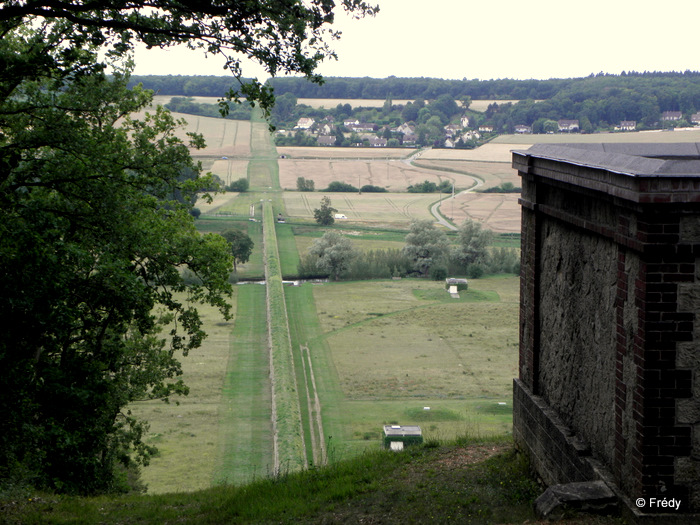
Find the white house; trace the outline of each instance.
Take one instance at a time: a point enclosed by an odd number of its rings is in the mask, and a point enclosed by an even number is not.
[[[311,128],[314,124],[315,122],[313,118],[309,118],[303,117],[298,120],[298,121],[294,129],[300,129],[307,130]]]
[[[579,130],[579,121],[574,119],[572,120],[567,119],[563,119],[558,121],[558,128],[560,132],[571,132]]]

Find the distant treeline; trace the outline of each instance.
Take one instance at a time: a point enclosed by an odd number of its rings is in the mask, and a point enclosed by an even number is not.
[[[320,86],[299,78],[278,78],[269,80],[278,99],[278,106],[272,114],[275,125],[286,126],[301,116],[322,117],[310,108],[294,108],[297,98],[387,99],[384,110],[374,108],[376,115],[366,112],[359,116],[366,122],[397,125],[402,121],[412,121],[425,125],[434,112],[413,115],[403,114],[422,108],[423,100],[434,101],[446,97],[454,101],[487,100],[519,100],[515,103],[506,102],[494,103],[483,113],[470,113],[470,126],[490,124],[496,133],[512,133],[518,125],[531,126],[534,133],[545,133],[561,119],[577,119],[582,132],[612,130],[623,121],[636,121],[636,129],[652,129],[664,126],[683,126],[692,124],[690,117],[700,111],[700,72],[668,73],[654,72],[592,75],[586,78],[538,80],[449,80],[425,78],[329,78]],[[138,82],[162,95],[183,96],[220,96],[236,82],[231,77],[201,76],[133,76],[132,82]],[[662,113],[667,111],[683,112],[680,120],[670,123],[661,120]],[[333,115],[338,119],[354,113],[356,109],[346,104],[334,109],[344,114]],[[417,104],[398,106],[391,103],[392,99],[419,100]],[[441,114],[442,126],[459,117]],[[180,100],[178,111],[184,111],[184,106],[195,106],[192,101]],[[205,113],[205,108],[190,107],[189,112]],[[247,118],[242,112],[233,118]],[[401,114],[386,113],[395,110]]]
[[[683,111],[688,104],[688,99],[700,96],[700,72],[687,71],[682,73],[666,72],[623,73],[619,75],[599,74],[583,78],[536,80],[497,79],[493,80],[450,80],[431,78],[410,78],[390,77],[381,79],[373,78],[327,77],[323,85],[313,84],[302,78],[281,77],[268,80],[268,84],[274,87],[276,96],[289,92],[298,98],[417,99],[434,99],[443,94],[447,94],[458,100],[469,96],[472,100],[549,99],[563,92],[571,94],[604,88],[636,91],[657,96],[663,111]],[[191,96],[220,96],[237,83],[231,76],[140,76],[134,75],[131,83],[140,83],[162,95]]]

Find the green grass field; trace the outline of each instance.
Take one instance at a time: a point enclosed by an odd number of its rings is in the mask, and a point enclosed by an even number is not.
[[[505,434],[511,432],[511,404],[512,378],[517,375],[518,305],[518,279],[514,277],[498,277],[472,281],[471,288],[458,300],[450,299],[442,283],[422,280],[374,281],[301,286],[307,290],[288,293],[313,295],[313,301],[306,299],[304,316],[308,318],[313,303],[319,324],[307,337],[321,385],[320,392],[324,410],[323,418],[326,435],[333,435],[336,455],[340,457],[354,454],[368,447],[377,447],[382,425],[392,423],[408,424],[424,422],[426,434],[437,439],[451,439],[464,434],[478,435]]]
[[[238,279],[262,279],[264,275],[262,229],[262,224],[259,222],[251,222],[246,219],[235,218],[227,216],[203,216],[195,224],[198,230],[203,233],[221,233],[230,229],[238,229],[244,231],[250,236],[254,243],[254,247],[248,262],[237,265],[237,275]]]
[[[222,398],[219,410],[219,451],[212,481],[216,484],[225,482],[240,484],[273,474],[272,453],[271,404],[269,368],[269,354],[267,350],[267,333],[265,287],[257,284],[238,286],[238,305],[234,328],[231,334],[230,352],[225,367],[226,373],[223,384]]]

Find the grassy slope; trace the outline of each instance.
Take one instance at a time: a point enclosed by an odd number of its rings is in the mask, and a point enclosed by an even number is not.
[[[272,440],[269,371],[269,355],[266,348],[267,330],[265,298],[265,287],[255,284],[238,287],[238,311],[232,336],[231,350],[227,365],[221,405],[219,411],[219,436],[220,450],[215,467],[213,478],[214,483],[228,482],[238,484],[248,482],[256,478],[265,477],[273,473],[272,456]]]
[[[27,525],[66,524],[78,525],[138,523],[142,525],[248,523],[252,524],[373,523],[396,524],[414,523],[431,524],[456,523],[485,524],[536,523],[531,504],[541,489],[529,479],[527,466],[506,440],[463,441],[447,445],[418,447],[401,453],[378,451],[323,468],[262,480],[242,487],[222,486],[197,492],[164,495],[85,498],[24,494],[2,507],[1,517],[6,523]],[[619,522],[616,518],[583,516],[565,521],[569,525],[614,524]]]

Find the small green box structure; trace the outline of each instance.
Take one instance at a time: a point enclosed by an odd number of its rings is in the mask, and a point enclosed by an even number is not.
[[[411,425],[402,426],[398,425],[385,425],[383,432],[383,443],[385,448],[395,450],[402,450],[404,446],[419,444],[423,442],[422,432],[419,426]]]
[[[458,291],[463,291],[468,289],[468,280],[461,278],[448,278],[445,280],[446,284],[446,288],[449,290],[452,286],[456,286]]]

